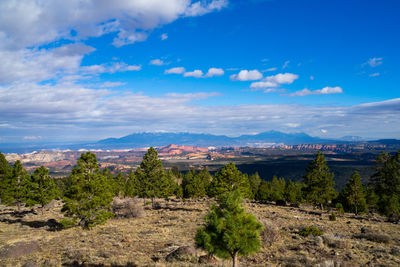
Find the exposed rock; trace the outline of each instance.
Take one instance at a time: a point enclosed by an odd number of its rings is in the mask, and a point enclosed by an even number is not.
[[[166,256],[166,261],[170,262],[173,261],[184,261],[197,262],[197,254],[196,249],[192,246],[182,246],[172,252]]]
[[[31,240],[33,241],[22,242],[18,242],[10,245],[6,245],[1,248],[0,251],[0,258],[17,258],[21,257],[40,251],[40,248],[39,243],[35,240]]]
[[[215,256],[211,255],[203,255],[199,257],[199,261],[198,262],[202,264],[209,264],[216,265],[218,261],[217,260]]]
[[[324,245],[324,241],[322,237],[320,236],[315,236],[314,239],[314,244],[319,247],[323,247]]]

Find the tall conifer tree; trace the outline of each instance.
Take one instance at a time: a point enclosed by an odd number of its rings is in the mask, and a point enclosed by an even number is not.
[[[308,202],[318,205],[323,209],[324,205],[336,197],[337,194],[334,188],[335,183],[333,182],[334,174],[330,170],[326,164],[326,160],[324,156],[319,150],[315,158],[309,165],[306,170],[306,173],[303,177],[305,186],[304,189],[305,197]]]

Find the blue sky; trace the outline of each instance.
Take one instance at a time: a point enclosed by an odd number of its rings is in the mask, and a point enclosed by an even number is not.
[[[399,1],[357,0],[348,1],[308,0],[252,0],[247,1],[221,0],[199,1],[195,0],[101,1],[5,1],[0,2],[0,55],[2,59],[0,70],[0,142],[22,142],[81,141],[123,136],[133,132],[154,131],[224,134],[232,136],[274,130],[286,132],[304,132],[314,136],[334,138],[351,135],[367,138],[400,138],[400,16],[400,5]]]

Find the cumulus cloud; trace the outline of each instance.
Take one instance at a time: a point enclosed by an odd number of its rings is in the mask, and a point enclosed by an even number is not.
[[[105,88],[117,87],[122,86],[127,84],[123,82],[111,82],[107,81],[109,82],[105,82],[99,85],[100,87]]]
[[[195,101],[219,95],[215,93],[170,94],[158,96],[149,96],[142,93],[118,92],[102,89],[91,89],[72,84],[42,85],[23,83],[0,87],[0,124],[2,128],[2,137],[11,136],[22,139],[26,136],[41,136],[45,139],[60,136],[77,140],[87,135],[94,140],[105,137],[114,136],[118,133],[129,133],[137,131],[152,131],[156,130],[202,132],[217,134],[238,134],[271,130],[290,131],[294,128],[312,135],[320,135],[323,128],[332,137],[348,135],[355,135],[371,137],[399,137],[400,127],[400,99],[350,106],[333,106],[286,104],[251,104],[245,105],[205,106],[196,104]],[[376,125],[373,130],[370,125]]]
[[[205,76],[206,77],[220,76],[224,75],[224,70],[220,68],[209,68],[209,69]]]
[[[114,40],[114,45],[119,46],[145,40],[151,30],[161,25],[169,23],[181,17],[190,16],[198,16],[223,9],[229,2],[222,0],[201,1],[181,0],[171,0],[127,1],[123,0],[107,1],[76,0],[66,1],[51,0],[23,1],[4,0],[0,2],[0,9],[2,13],[0,17],[0,43],[9,48],[33,46],[49,43],[63,38],[74,40],[78,39],[82,40],[91,37],[98,37],[110,33],[118,33]]]
[[[155,60],[151,60],[149,64],[152,65],[160,66],[169,64],[160,59],[153,59]]]
[[[249,86],[253,89],[271,88],[278,87],[283,84],[292,84],[299,77],[297,74],[287,73],[280,73],[278,74],[266,77],[261,81],[259,82],[254,82]]]
[[[18,81],[40,81],[52,79],[56,79],[61,75],[72,75],[71,73],[78,71],[83,57],[95,49],[80,43],[91,37],[96,38],[109,33],[114,36],[112,44],[117,47],[145,40],[153,29],[187,16],[199,16],[211,12],[220,10],[227,6],[227,1],[217,0],[200,1],[184,0],[171,0],[127,1],[123,0],[107,1],[77,0],[66,1],[50,0],[24,1],[2,0],[0,4],[0,55],[2,62],[0,69],[0,83],[6,84]],[[60,40],[73,43],[56,48],[47,48],[57,46]],[[138,66],[128,66],[125,70],[138,70]],[[168,34],[164,34],[160,37],[165,40]]]
[[[82,73],[96,75],[104,73],[111,73],[130,71],[137,71],[141,70],[141,66],[139,65],[129,65],[123,62],[114,62],[110,64],[99,64],[86,66],[82,66],[80,69]]]
[[[195,70],[190,72],[186,72],[182,75],[185,77],[192,77],[199,78],[203,77],[203,72],[200,70]]]
[[[295,92],[289,95],[290,96],[298,96],[317,95],[334,94],[338,94],[343,93],[343,92],[342,88],[337,86],[338,87],[324,87],[323,89],[311,91],[311,90],[305,88],[305,89]]]
[[[372,77],[376,77],[380,75],[380,73],[373,73],[368,76]]]
[[[175,68],[168,69],[163,72],[166,74],[182,74],[187,70],[183,67],[173,67]]]
[[[230,76],[230,79],[233,81],[247,81],[258,80],[262,78],[263,77],[262,73],[257,70],[241,70],[238,74],[234,74]]]

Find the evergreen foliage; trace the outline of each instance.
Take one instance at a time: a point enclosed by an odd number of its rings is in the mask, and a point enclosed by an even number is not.
[[[193,169],[185,173],[182,181],[183,197],[186,198],[195,198],[202,197],[206,196],[206,193],[207,187],[209,183],[209,177],[204,173],[198,173]]]
[[[5,184],[6,186],[6,181],[12,174],[12,168],[9,164],[5,157],[1,152],[0,154],[0,200],[4,199],[3,198],[3,191],[6,189]]]
[[[40,167],[35,169],[35,170],[28,185],[28,197],[26,201],[27,206],[32,206],[36,204],[40,204],[42,208],[49,203],[59,195],[59,191],[57,189],[54,179],[49,176],[49,170],[43,166]]]
[[[214,197],[219,197],[228,192],[237,190],[241,193],[243,197],[247,198],[251,198],[252,194],[249,181],[247,175],[242,174],[237,168],[234,163],[229,163],[220,170],[216,174],[210,185],[209,192],[209,196]]]
[[[107,220],[114,215],[110,211],[110,205],[113,198],[113,189],[109,179],[99,170],[96,155],[90,152],[82,154],[72,172],[69,178],[71,185],[66,191],[64,195],[64,203],[63,210],[66,216],[76,218],[81,226],[85,228],[89,228],[95,225],[104,223]]]
[[[278,179],[276,176],[274,176],[270,183],[271,191],[270,200],[272,201],[276,201],[283,200],[284,198],[284,192],[286,183],[283,177]]]
[[[21,162],[18,159],[14,164],[11,175],[4,177],[3,184],[4,182],[4,187],[2,195],[2,202],[6,204],[11,206],[16,204],[19,212],[21,206],[26,200],[28,196],[28,189],[30,181],[30,178],[26,171],[23,167]]]
[[[350,179],[340,194],[339,198],[344,205],[345,209],[355,213],[356,216],[360,212],[364,212],[366,209],[366,202],[365,195],[364,190],[365,192],[364,186],[362,185],[360,176],[358,172],[355,170]]]
[[[249,176],[248,178],[250,185],[250,186],[252,193],[252,198],[255,198],[256,196],[261,183],[261,179],[258,173],[256,171],[256,173]]]
[[[261,248],[260,233],[263,227],[261,223],[251,214],[246,213],[244,209],[241,205],[242,201],[239,190],[229,191],[222,196],[218,201],[218,207],[214,203],[210,209],[210,213],[205,216],[205,223],[201,228],[197,230],[196,237],[196,245],[204,249],[210,253],[222,258],[227,258],[231,257],[233,261],[233,266],[237,266],[238,256],[245,256],[249,254],[257,252]]]
[[[302,202],[303,200],[302,192],[303,184],[299,182],[293,182],[289,179],[286,184],[284,191],[284,197],[285,201],[295,204],[298,204]]]
[[[126,197],[133,197],[137,195],[138,193],[138,182],[135,174],[132,170],[125,179],[125,183],[123,187],[124,191],[123,192],[123,196]]]
[[[318,152],[315,158],[309,165],[306,170],[306,173],[303,177],[304,182],[305,186],[303,190],[306,201],[307,201],[316,205],[320,205],[321,209],[323,209],[324,205],[330,202],[337,194],[334,188],[334,180],[333,182],[334,175],[327,166],[326,163],[325,156],[320,152]]]
[[[388,216],[393,214],[400,215],[400,204],[399,200],[400,192],[400,150],[395,154],[393,155],[383,152],[377,157],[376,162],[376,170],[374,174],[371,178],[371,182],[379,199],[378,202],[378,208],[380,212]]]
[[[255,197],[256,200],[261,201],[269,201],[271,198],[271,190],[270,183],[264,180],[262,180],[259,187]]]
[[[154,198],[160,195],[160,181],[165,174],[163,170],[162,162],[158,158],[158,154],[156,150],[152,147],[150,147],[147,152],[144,156],[142,161],[140,165],[136,171],[136,175],[138,183],[138,196],[146,198],[151,198],[154,204]]]

